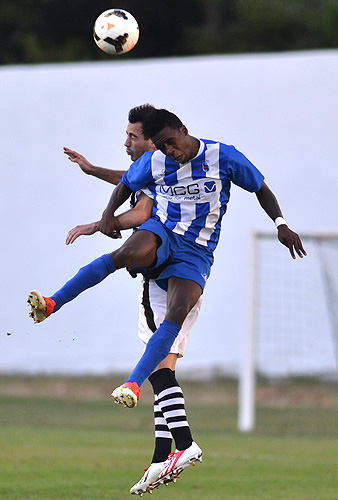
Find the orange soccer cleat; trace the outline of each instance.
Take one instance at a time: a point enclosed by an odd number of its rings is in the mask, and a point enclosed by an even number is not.
[[[137,406],[137,401],[139,400],[140,390],[139,385],[135,382],[127,382],[114,390],[111,395],[114,399],[116,404],[123,404],[125,407],[132,408]]]
[[[35,324],[44,321],[47,317],[51,315],[53,311],[56,304],[54,300],[49,297],[44,297],[38,290],[34,290],[29,293],[27,301],[31,305],[31,310],[28,315],[33,318]]]

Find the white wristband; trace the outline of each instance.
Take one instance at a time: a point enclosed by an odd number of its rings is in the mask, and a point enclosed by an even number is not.
[[[286,221],[281,217],[277,217],[274,222],[277,229],[280,225],[287,225]]]

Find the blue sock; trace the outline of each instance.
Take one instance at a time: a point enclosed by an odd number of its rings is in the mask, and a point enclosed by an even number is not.
[[[166,320],[164,320],[159,327],[151,337],[141,358],[132,372],[127,381],[128,382],[136,382],[140,387],[144,381],[154,370],[158,365],[169,353],[171,347],[181,328],[181,326],[173,322]]]
[[[115,271],[115,266],[110,254],[105,254],[80,269],[76,275],[72,278],[59,290],[51,297],[54,300],[56,304],[54,308],[53,313],[60,309],[63,305],[77,297],[80,293],[89,288],[94,286],[107,277],[107,276]]]

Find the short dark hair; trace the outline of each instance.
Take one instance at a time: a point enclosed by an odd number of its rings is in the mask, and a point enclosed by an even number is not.
[[[143,123],[143,134],[146,139],[151,138],[161,131],[166,127],[169,127],[175,129],[180,130],[183,124],[181,120],[173,113],[165,109],[156,109],[151,113],[149,114]]]
[[[129,112],[128,117],[128,121],[133,124],[140,122],[142,124],[143,124],[146,118],[156,109],[153,105],[149,104],[145,104],[132,108]]]

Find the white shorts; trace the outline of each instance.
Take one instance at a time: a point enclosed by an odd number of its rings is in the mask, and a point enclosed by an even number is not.
[[[155,280],[143,278],[140,285],[139,302],[139,310],[138,335],[144,344],[147,344],[150,338],[154,332],[164,320],[167,308],[167,292],[162,289],[156,284]],[[203,296],[202,294],[193,308],[189,313],[184,322],[180,331],[171,348],[170,353],[178,354],[178,357],[183,357],[186,345],[190,331],[197,319],[200,311]]]

